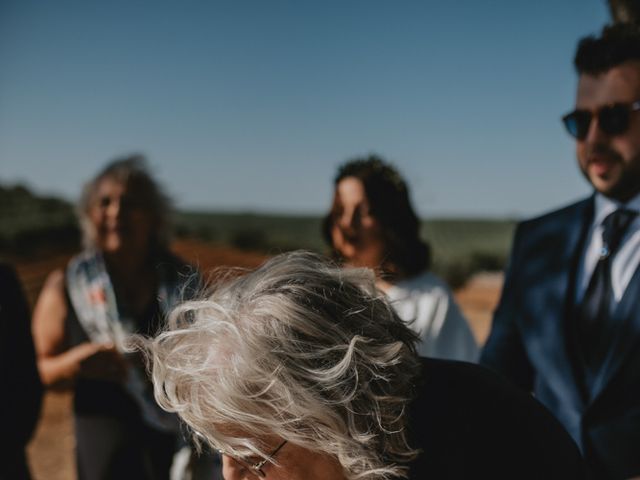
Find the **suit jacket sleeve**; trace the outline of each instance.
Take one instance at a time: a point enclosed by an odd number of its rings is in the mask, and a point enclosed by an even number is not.
[[[0,374],[2,379],[4,392],[1,403],[1,419],[6,438],[11,439],[11,448],[22,449],[29,440],[34,430],[39,415],[42,396],[42,387],[37,368],[34,347],[32,339],[29,309],[17,277],[13,269],[5,265],[0,265]]]
[[[533,370],[525,350],[522,335],[517,322],[519,314],[519,293],[518,270],[519,262],[523,261],[519,254],[521,245],[525,236],[525,224],[519,224],[515,232],[510,260],[506,271],[504,284],[499,304],[494,314],[492,328],[489,338],[482,352],[480,363],[500,373],[522,388],[528,391],[533,390]]]

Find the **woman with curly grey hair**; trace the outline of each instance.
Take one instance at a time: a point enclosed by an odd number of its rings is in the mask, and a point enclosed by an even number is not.
[[[168,311],[182,293],[184,274],[191,274],[191,268],[168,251],[168,227],[169,201],[147,168],[144,158],[135,155],[113,161],[86,184],[78,208],[85,249],[70,260],[65,270],[53,271],[43,288],[34,311],[33,330],[40,375],[44,384],[50,388],[73,390],[77,470],[79,480],[111,478],[145,480],[168,480],[173,456],[179,445],[179,424],[177,416],[164,412],[156,403],[140,356],[124,354],[124,345],[131,334],[155,332],[164,311]]]
[[[149,357],[157,402],[168,411],[177,412],[193,431],[195,438],[223,453],[224,479],[339,480],[511,478],[528,479],[583,479],[579,451],[556,421],[533,398],[509,386],[489,372],[473,364],[418,358],[415,348],[417,337],[378,293],[370,269],[341,269],[312,253],[296,252],[274,257],[255,272],[242,276],[228,276],[205,298],[180,304],[170,315],[166,329],[155,338],[141,341]]]

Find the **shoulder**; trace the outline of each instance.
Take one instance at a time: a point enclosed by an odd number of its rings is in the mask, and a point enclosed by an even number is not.
[[[532,469],[531,475],[519,478],[581,478],[581,459],[576,446],[558,422],[540,403],[527,393],[518,389],[496,374],[486,368],[470,363],[430,359],[423,359],[422,381],[410,410],[412,439],[425,452],[431,451],[434,456],[450,456],[469,465],[475,464],[474,471],[479,478],[510,473],[517,479],[516,472],[525,474],[527,469]],[[492,459],[498,450],[503,456],[499,466]],[[440,460],[427,456],[424,462],[437,464]]]
[[[154,263],[159,275],[160,280],[163,285],[169,288],[169,303],[172,304],[182,298],[182,300],[197,297],[202,290],[203,280],[197,268],[172,252],[165,250],[160,252],[155,258]]]
[[[453,302],[453,296],[447,284],[433,273],[426,271],[412,277],[401,281],[393,285],[386,293],[389,300],[396,310],[400,317],[407,321],[422,323],[427,322],[431,322],[436,311]],[[425,325],[419,328],[424,329]]]
[[[512,244],[512,251],[511,256],[512,260],[520,257],[537,256],[542,252],[552,252],[560,245],[564,245],[567,239],[572,237],[574,233],[580,231],[593,213],[593,195],[578,202],[527,220],[520,222],[516,227]]]
[[[510,422],[517,421],[519,429],[530,429],[533,433],[544,427],[563,435],[561,426],[550,413],[529,393],[516,387],[502,376],[483,366],[464,362],[429,359],[423,359],[422,383],[418,396],[423,395],[428,403],[433,401],[463,408],[466,415],[476,423],[490,422],[494,428],[511,430],[514,425]]]
[[[580,218],[593,206],[593,196],[591,196],[576,202],[548,212],[521,222],[517,226],[517,231],[524,231],[529,232],[537,230],[563,226],[568,221]]]
[[[56,269],[49,274],[46,279],[39,294],[35,307],[34,314],[34,320],[36,320],[41,316],[49,317],[51,312],[65,312],[67,307],[66,278],[66,274],[64,270],[60,269]]]
[[[63,294],[65,289],[65,280],[66,278],[64,270],[60,269],[56,269],[50,273],[47,277],[43,286],[43,291],[61,293]]]
[[[464,402],[466,396],[473,391],[475,397],[474,403],[483,401],[492,396],[490,400],[504,395],[522,397],[521,392],[517,390],[512,390],[501,378],[485,368],[471,363],[427,358],[422,358],[422,376],[418,396],[424,395],[427,401],[432,401],[442,399],[448,402],[452,399],[457,399]]]
[[[475,393],[474,403],[486,400],[517,401],[538,406],[538,402],[525,392],[514,387],[499,375],[484,367],[472,363],[426,358],[422,358],[422,392],[428,396],[433,396],[434,391],[440,391],[446,396],[456,397],[462,400],[464,394]],[[447,383],[446,389],[441,388]]]
[[[189,275],[197,272],[197,268],[176,254],[168,250],[161,250],[155,257],[154,263],[157,266],[168,272],[177,273],[183,275]]]
[[[405,279],[397,283],[394,287],[399,290],[404,292],[408,295],[429,295],[439,297],[446,297],[450,295],[450,289],[446,282],[432,272],[427,270],[407,279]]]

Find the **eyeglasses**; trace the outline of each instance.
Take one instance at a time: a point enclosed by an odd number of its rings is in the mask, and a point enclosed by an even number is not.
[[[605,106],[594,112],[587,110],[578,109],[563,116],[562,120],[569,134],[578,140],[583,140],[587,137],[593,116],[595,115],[598,120],[598,128],[604,133],[610,135],[618,135],[623,133],[628,129],[630,121],[630,116],[632,112],[640,110],[640,100],[629,104],[619,103]]]
[[[229,455],[223,450],[219,449],[217,450],[219,454],[228,456],[245,468],[252,471],[255,474],[261,478],[267,477],[263,470],[262,470],[266,463],[273,460],[278,452],[282,449],[287,442],[285,439],[283,442],[279,444],[277,448],[271,453],[266,458],[254,463],[248,463],[242,460]]]

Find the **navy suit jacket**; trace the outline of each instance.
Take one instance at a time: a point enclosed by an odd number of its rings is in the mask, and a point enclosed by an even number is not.
[[[634,274],[612,318],[615,323],[614,334],[609,338],[610,348],[596,379],[588,388],[582,380],[580,358],[574,347],[572,312],[575,306],[575,277],[584,249],[585,238],[593,218],[593,196],[572,205],[518,225],[500,303],[495,313],[492,331],[482,354],[481,363],[502,373],[535,396],[554,413],[579,446],[588,463],[593,478],[628,478],[640,474],[640,295],[640,267]]]

